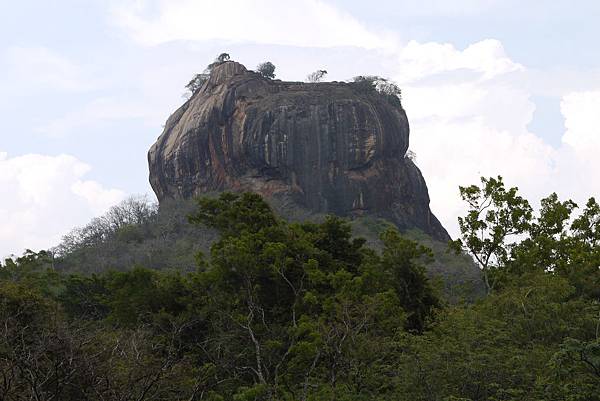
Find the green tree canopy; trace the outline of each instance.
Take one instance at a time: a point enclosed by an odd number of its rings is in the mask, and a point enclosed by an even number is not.
[[[274,79],[275,77],[275,70],[276,68],[274,64],[269,61],[267,61],[258,65],[256,69],[259,74],[266,78],[270,79]]]

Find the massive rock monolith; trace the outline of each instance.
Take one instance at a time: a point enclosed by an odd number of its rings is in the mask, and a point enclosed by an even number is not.
[[[222,191],[252,191],[314,213],[330,213],[342,216],[373,216],[388,219],[402,230],[418,228],[441,242],[450,238],[430,209],[427,187],[418,167],[406,156],[409,142],[409,126],[407,117],[398,99],[381,93],[364,84],[337,82],[312,83],[288,82],[267,79],[236,62],[228,61],[213,68],[210,77],[192,97],[168,118],[163,132],[149,152],[150,182],[159,200],[185,198]]]

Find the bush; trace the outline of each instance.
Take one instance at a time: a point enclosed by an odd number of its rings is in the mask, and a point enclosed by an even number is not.
[[[373,91],[375,91],[385,96],[392,105],[400,107],[401,105],[401,90],[397,84],[385,78],[378,76],[355,76],[352,81],[351,84],[355,86],[360,92],[367,93]]]
[[[257,66],[257,72],[263,76],[264,77],[270,79],[274,79],[275,77],[275,65],[268,61],[263,63],[262,63]]]

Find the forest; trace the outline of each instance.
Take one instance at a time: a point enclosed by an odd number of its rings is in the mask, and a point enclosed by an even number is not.
[[[443,284],[427,276],[425,267],[438,257],[430,248],[391,227],[382,227],[378,248],[354,235],[349,221],[331,215],[319,222],[288,221],[278,216],[259,195],[224,193],[217,197],[204,197],[182,212],[188,220],[179,227],[191,236],[213,236],[211,247],[201,247],[168,237],[154,239],[137,258],[117,260],[127,269],[90,265],[102,260],[89,258],[104,243],[127,243],[127,251],[143,241],[145,217],[154,214],[146,210],[116,226],[96,224],[102,230],[79,230],[54,251],[27,252],[23,256],[5,260],[0,266],[0,401],[138,400],[300,400],[304,401],[421,400],[426,401],[532,400],[600,401],[600,207],[593,197],[583,207],[552,194],[534,207],[498,177],[482,179],[480,184],[459,188],[469,210],[459,221],[461,236],[444,251],[471,256],[481,271],[483,292],[449,296]],[[178,264],[172,256],[162,260],[163,269],[152,269],[139,264],[165,243],[190,269],[168,268]],[[171,219],[158,220],[163,225],[175,224]]]

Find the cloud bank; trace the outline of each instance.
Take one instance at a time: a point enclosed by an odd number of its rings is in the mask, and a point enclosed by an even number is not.
[[[47,90],[66,92],[77,92],[86,91],[94,88],[99,84],[93,81],[87,71],[81,66],[53,50],[42,46],[27,47],[19,46],[8,47],[4,53],[0,63],[5,69],[1,78],[5,90],[9,89],[16,94],[27,92]]]
[[[382,37],[372,32],[352,16],[322,1],[314,0],[299,0],[291,2],[272,0],[259,0],[253,1],[239,0],[217,1],[175,0],[160,0],[155,2],[143,1],[116,1],[111,9],[117,24],[124,28],[141,45],[154,45],[179,40],[226,40],[234,42],[249,42],[296,46],[318,47],[353,46],[368,48],[381,47]]]
[[[600,121],[597,111],[600,106],[600,92],[594,91],[569,93],[562,98],[561,109],[567,129],[562,138],[562,145],[554,147],[544,140],[542,134],[527,131],[536,106],[530,100],[532,95],[528,88],[526,68],[509,60],[499,41],[485,40],[460,51],[447,45],[431,44],[408,44],[416,50],[400,52],[397,78],[404,90],[405,103],[412,127],[411,146],[418,156],[417,163],[423,171],[429,186],[433,209],[453,235],[457,235],[456,218],[466,211],[458,196],[458,186],[477,183],[480,176],[502,175],[509,186],[516,185],[534,203],[554,191],[564,198],[572,198],[581,203],[600,190],[599,180],[600,164],[596,156],[600,150],[600,138],[597,133]],[[411,74],[405,74],[407,64]]]
[[[91,167],[70,155],[47,156],[36,154],[30,154],[11,158],[5,153],[0,153],[0,257],[5,257],[12,253],[18,254],[26,249],[41,250],[56,245],[64,234],[77,225],[105,212],[112,205],[123,199],[124,194],[121,190],[106,188],[96,181],[84,179]]]

